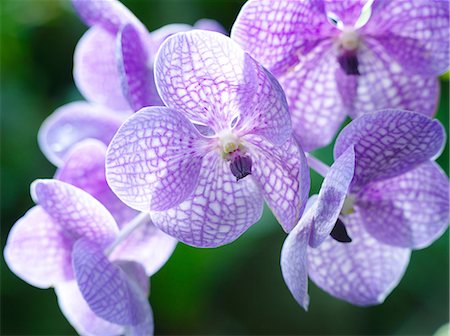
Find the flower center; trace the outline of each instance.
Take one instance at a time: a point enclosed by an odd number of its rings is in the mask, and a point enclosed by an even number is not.
[[[240,142],[239,138],[230,132],[229,132],[224,133],[219,135],[220,143],[222,150],[223,154],[228,154],[233,152],[237,150],[239,148]]]
[[[350,194],[345,198],[343,206],[341,210],[341,214],[343,215],[347,215],[351,214],[355,212],[354,208],[355,200],[356,200],[355,195],[351,194]]]
[[[340,47],[348,51],[355,51],[358,47],[360,43],[360,37],[359,33],[353,28],[351,27],[347,27],[345,28],[344,28],[340,35],[339,39]]]
[[[230,170],[232,174],[236,177],[237,181],[251,174],[252,166],[252,162],[251,158],[247,154],[246,148],[242,144],[238,137],[230,132],[226,132],[219,135],[219,140],[222,156],[224,159],[230,163]]]
[[[359,64],[357,54],[358,48],[360,44],[360,36],[355,29],[350,27],[345,27],[339,37],[338,44],[338,62],[344,72],[348,75],[360,75],[359,68],[358,70]]]

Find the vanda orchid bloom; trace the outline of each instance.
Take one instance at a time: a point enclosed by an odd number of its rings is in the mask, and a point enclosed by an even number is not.
[[[226,244],[236,239],[250,226],[260,219],[265,199],[285,230],[289,232],[300,218],[309,192],[309,172],[303,152],[291,136],[290,120],[287,105],[282,89],[272,75],[256,62],[235,43],[223,34],[198,30],[174,35],[168,38],[161,47],[155,62],[155,78],[159,94],[167,107],[144,107],[125,122],[114,137],[108,149],[106,161],[107,180],[112,189],[123,202],[138,211],[150,212],[155,225],[168,234],[187,244],[200,247],[212,247]]]
[[[201,29],[212,30],[225,33],[224,28],[215,21],[206,19],[200,20],[193,26],[185,24],[174,24],[163,27],[150,34],[145,27],[123,4],[116,0],[72,0],[73,5],[83,21],[91,27],[81,39],[76,48],[74,56],[74,77],[76,85],[86,99],[92,102],[117,110],[131,110],[136,111],[145,106],[162,105],[154,84],[153,63],[156,53],[164,39],[177,32],[193,29]]]
[[[130,225],[140,216],[139,212],[126,206],[112,191],[106,182],[105,169],[106,146],[97,140],[89,139],[76,145],[66,156],[64,165],[58,169],[55,175],[56,179],[69,183],[89,193],[105,206],[114,218],[123,236],[113,248],[110,255],[114,259],[132,261],[139,263],[144,267],[147,276],[151,276],[163,266],[174,251],[177,241],[156,228],[149,217],[144,221],[138,222],[136,227]]]
[[[113,287],[109,293],[102,292],[103,282],[93,285],[89,281],[100,281],[95,272],[109,272],[120,280],[122,270],[139,284],[143,293],[131,297],[132,302],[116,297],[117,307],[111,306],[112,310],[116,309],[115,314],[120,314],[119,306],[123,300],[130,312],[122,311],[123,314],[142,314],[139,310],[147,310],[145,304],[148,294],[148,285],[147,276],[153,275],[169,258],[175,247],[177,241],[156,228],[148,216],[141,215],[121,202],[110,189],[105,180],[105,160],[106,146],[98,140],[88,139],[76,145],[66,154],[64,164],[56,171],[55,178],[71,185],[56,181],[48,181],[36,182],[32,189],[47,188],[53,193],[49,196],[39,192],[35,193],[38,206],[29,211],[12,229],[5,251],[5,259],[12,270],[23,279],[33,285],[40,287],[54,286],[57,294],[60,307],[66,317],[78,332],[84,335],[119,335],[126,331],[137,334],[150,334],[152,329],[151,315],[146,314],[143,323],[133,319],[126,322],[121,318],[117,320],[97,305],[102,304],[106,307],[114,304]],[[98,248],[99,240],[86,232],[93,223],[95,232],[97,223],[102,217],[117,232],[117,225],[120,231],[110,235],[115,237],[104,250]],[[78,282],[72,278],[71,262],[78,265],[78,272],[82,272]],[[66,209],[53,209],[52,204],[47,212],[46,205],[61,201]],[[83,212],[98,210],[101,216],[84,216]],[[133,285],[122,282],[115,285],[128,286],[135,292],[140,292]],[[69,275],[59,279],[58,274],[63,271]],[[82,278],[87,271],[89,275],[88,280]],[[74,186],[89,193],[94,199]],[[94,242],[82,240],[85,236]],[[114,226],[111,222],[111,214],[115,221]],[[61,196],[55,193],[61,189]],[[70,211],[72,218],[64,211]],[[107,259],[114,260],[112,265]]]
[[[305,150],[310,151],[330,143],[347,114],[353,118],[369,112],[385,108],[396,108],[418,111],[431,117],[435,113],[439,92],[437,76],[448,70],[450,57],[449,18],[449,1],[419,0],[409,1],[395,0],[249,0],[242,9],[232,29],[231,37],[277,77],[286,94],[292,117],[293,131]]]
[[[225,33],[224,28],[214,20],[201,19],[193,26],[185,24],[171,24],[149,33],[138,19],[124,6],[116,0],[73,0],[74,5],[83,20],[91,27],[81,39],[76,49],[74,63],[74,78],[79,89],[89,102],[80,101],[67,104],[57,109],[42,125],[38,137],[40,148],[50,162],[57,166],[62,165],[64,157],[73,146],[86,139],[93,138],[99,140],[108,145],[118,128],[132,112],[143,106],[162,105],[154,84],[153,73],[153,62],[156,52],[163,41],[169,36],[177,32],[195,29],[203,29]],[[127,80],[133,85],[128,87]]]
[[[132,334],[147,335],[153,333],[153,321],[152,312],[147,299],[149,288],[144,268],[138,263],[131,261],[113,260],[110,255],[117,241],[121,239],[118,227],[112,216],[105,207],[90,195],[78,188],[57,180],[36,180],[31,187],[32,197],[38,205],[29,210],[12,228],[4,251],[5,261],[13,272],[27,282],[39,288],[55,287],[61,309],[71,323],[81,334],[94,335],[119,335],[125,332]],[[137,221],[145,220],[149,216],[144,214]]]
[[[298,224],[290,233],[284,244],[281,259],[281,266],[286,283],[296,300],[307,310],[309,302],[307,291],[307,275],[320,287],[332,295],[356,305],[366,306],[381,303],[400,281],[408,264],[411,250],[427,247],[444,233],[449,224],[449,181],[444,172],[431,160],[439,155],[445,143],[444,128],[440,123],[421,114],[398,110],[385,110],[363,116],[350,123],[339,135],[334,148],[335,162],[327,173],[320,161],[310,158],[311,166],[325,175],[320,193],[310,198],[308,209]]]

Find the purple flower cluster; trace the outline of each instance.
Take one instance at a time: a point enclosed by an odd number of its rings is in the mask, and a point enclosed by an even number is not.
[[[425,248],[442,235],[449,223],[449,183],[446,175],[433,160],[438,157],[446,141],[443,125],[431,118],[435,111],[439,92],[437,76],[449,69],[449,8],[445,1],[248,0],[238,17],[229,38],[218,22],[202,19],[193,26],[173,24],[150,33],[132,13],[116,0],[72,0],[77,13],[90,28],[75,47],[73,79],[87,101],[64,105],[45,121],[38,134],[41,150],[58,167],[54,179],[34,181],[30,190],[36,205],[17,221],[10,233],[3,256],[12,271],[28,283],[41,288],[55,288],[61,310],[81,335],[152,335],[154,318],[148,300],[149,288],[148,279],[168,260],[178,241],[197,247],[217,247],[234,241],[260,219],[265,202],[288,235],[281,253],[282,274],[295,299],[307,310],[309,299],[307,292],[308,276],[320,287],[332,295],[356,305],[380,304],[399,282],[407,266],[411,250]],[[331,143],[346,115],[354,119],[338,134],[334,147],[334,163],[330,168],[306,152]],[[309,166],[325,176],[320,193],[309,197]]]

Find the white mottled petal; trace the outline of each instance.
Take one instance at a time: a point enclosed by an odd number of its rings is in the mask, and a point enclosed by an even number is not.
[[[352,183],[352,192],[356,192],[360,188],[369,182],[378,181],[399,175],[406,172],[438,155],[441,151],[445,142],[445,130],[439,121],[428,118],[422,114],[402,110],[388,109],[363,115],[353,121],[342,130],[336,141],[334,149],[334,156],[339,157],[348,147],[353,145],[355,150],[355,174]]]
[[[72,279],[73,275],[71,261],[71,250],[73,242],[70,238],[63,233],[60,226],[47,214],[43,208],[39,206],[35,206],[29,210],[26,214],[15,223],[10,232],[6,244],[4,252],[4,257],[7,265],[15,274],[25,281],[34,286],[41,288],[47,288],[53,286],[57,283],[63,282]]]
[[[106,161],[106,174],[108,183],[111,188],[122,201],[131,207],[140,211],[159,210],[164,210],[178,205],[190,195],[197,184],[203,153],[201,146],[206,143],[190,121],[180,113],[167,107],[146,107],[137,112],[122,125],[109,146]]]
[[[318,248],[308,248],[308,274],[315,284],[330,294],[340,299],[359,306],[368,306],[382,303],[385,299],[401,280],[409,262],[410,250],[402,248],[390,246],[378,241],[369,235],[365,230],[358,213],[354,213],[343,220],[349,235],[352,239],[352,243],[339,243],[329,236]]]
[[[93,336],[111,336],[122,335],[124,332],[124,327],[116,324],[111,323],[97,316],[89,307],[82,295],[75,280],[62,283],[55,287],[55,291],[57,295],[59,307],[66,318],[80,335]]]
[[[73,241],[81,237],[85,237],[92,240],[105,247],[114,240],[118,232],[118,228],[114,219],[107,209],[98,201],[92,196],[80,189],[64,182],[56,180],[35,180],[31,186],[31,193],[35,202],[43,208],[52,219],[66,234]]]
[[[253,166],[252,175],[259,184],[265,199],[274,214],[285,231],[290,232],[300,219],[307,201],[310,186],[309,173],[309,169],[307,165],[305,156],[301,148],[292,137],[285,142],[282,146],[275,146],[260,137],[251,135],[245,138],[249,143],[249,150],[252,156]]]
[[[366,37],[364,41],[359,48],[358,55],[359,64],[358,68],[361,75],[357,77],[357,85],[355,89],[342,91],[342,95],[351,103],[348,112],[352,118],[381,109],[390,108],[395,108],[404,109],[420,113],[432,117],[436,111],[440,93],[439,80],[434,76],[426,76],[415,73],[413,74],[405,72],[401,65],[384,49],[376,39]]]
[[[304,214],[299,222],[294,229],[290,232],[283,245],[281,253],[281,268],[284,280],[295,299],[306,311],[309,305],[308,286],[308,277],[307,254],[308,244],[312,227],[311,224],[315,212],[314,209],[315,204],[311,204],[311,208]]]
[[[98,26],[94,26],[85,33],[78,43],[74,53],[74,81],[80,91],[87,100],[119,111],[130,110],[130,105],[123,94],[120,79],[118,64],[116,57],[116,36]]]
[[[124,260],[139,262],[145,269],[147,276],[151,276],[159,270],[167,261],[172,254],[178,241],[157,228],[150,219],[148,221],[140,226],[134,231],[119,245],[115,248],[111,255],[111,260]]]
[[[343,205],[348,193],[350,184],[354,175],[355,156],[354,149],[350,146],[334,163],[330,168],[322,183],[311,224],[313,231],[310,238],[309,244],[313,247],[319,246],[329,235],[334,227],[340,215]]]
[[[348,101],[341,94],[342,90],[347,90],[347,84],[351,88],[351,79],[343,74],[336,59],[338,55],[332,46],[332,41],[326,41],[322,42],[308,54],[302,57],[298,65],[289,69],[278,78],[286,94],[291,114],[293,132],[305,151],[310,151],[327,145],[332,141],[345,117],[347,112]]]
[[[281,75],[290,67],[297,64],[299,57],[308,52],[321,40],[336,30],[327,20],[322,0],[297,1],[285,0],[250,0],[245,3],[238,16],[232,28],[231,37],[264,66],[277,76]]]
[[[152,218],[156,226],[168,234],[187,244],[198,247],[214,247],[224,245],[235,240],[249,227],[258,221],[262,215],[263,205],[263,199],[259,190],[252,178],[248,176],[238,181],[232,174],[228,163],[220,157],[217,152],[211,152],[204,157],[199,181],[197,187],[189,198],[178,206],[164,212],[152,212]]]
[[[408,172],[396,177],[378,182],[371,183],[362,190],[358,196],[356,205],[361,213],[366,228],[371,235],[382,242],[395,246],[411,248],[423,248],[428,246],[444,233],[449,223],[449,186],[448,177],[435,162],[427,162]]]
[[[155,62],[155,75],[156,83],[160,96],[167,106],[181,111],[192,121],[209,126],[217,132],[230,127],[234,118],[238,117],[241,109],[245,108],[252,100],[252,94],[256,89],[257,81],[256,70],[259,65],[235,43],[221,33],[194,30],[189,32],[175,34],[168,38],[161,46]]]
[[[104,254],[97,244],[82,237],[75,243],[72,257],[75,274],[78,286],[83,297],[91,309],[100,317],[112,323],[128,326],[137,326],[145,322],[150,318],[152,321],[152,313],[147,298],[148,293],[145,293],[139,285],[139,281],[133,280],[135,268],[134,266],[130,269],[123,269],[118,265],[111,263]],[[152,333],[153,325],[148,332]],[[145,273],[142,268],[142,273]]]
[[[38,137],[39,146],[47,159],[57,166],[63,165],[64,158],[74,145],[86,139],[96,139],[108,145],[115,133],[128,115],[128,113],[122,113],[97,105],[82,101],[68,103],[54,111],[43,123],[39,130]]]

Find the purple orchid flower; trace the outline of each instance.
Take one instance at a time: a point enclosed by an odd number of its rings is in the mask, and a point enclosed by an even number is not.
[[[291,112],[294,133],[307,152],[330,143],[347,114],[353,118],[372,111],[385,108],[396,108],[419,111],[431,117],[435,113],[439,92],[437,76],[449,70],[449,10],[447,1],[420,0],[410,1],[394,0],[390,1],[376,0],[313,0],[309,1],[295,0],[249,0],[242,9],[232,29],[231,37],[276,76],[285,91]]]
[[[198,30],[174,35],[168,38],[161,47],[155,62],[155,77],[158,91],[167,107],[151,107],[142,109],[127,120],[119,130],[109,146],[106,160],[107,180],[112,189],[121,200],[132,208],[146,212],[151,211],[152,219],[157,227],[186,244],[201,247],[212,247],[226,244],[236,239],[250,226],[260,219],[264,198],[286,231],[290,231],[301,216],[309,190],[309,173],[303,152],[291,136],[290,119],[283,91],[274,77],[256,62],[230,39],[222,34]]]
[[[75,146],[66,156],[64,165],[57,170],[55,178],[77,187],[89,193],[105,206],[114,218],[122,233],[127,232],[126,235],[114,249],[111,254],[112,259],[132,261],[136,262],[144,267],[147,276],[151,276],[161,268],[172,254],[178,241],[164,233],[156,227],[149,218],[136,228],[129,224],[139,216],[139,212],[125,205],[112,191],[106,182],[105,169],[106,145],[96,140],[88,139]]]
[[[320,287],[332,295],[356,305],[366,306],[381,303],[400,281],[408,264],[411,250],[426,247],[443,234],[448,226],[449,216],[449,181],[444,172],[431,160],[439,154],[445,144],[445,134],[443,126],[437,120],[432,120],[422,114],[398,110],[385,110],[371,114],[367,114],[353,121],[338,136],[334,149],[335,162],[326,174],[323,164],[310,157],[311,166],[325,175],[319,195],[310,198],[307,211],[285,241],[282,252],[281,265],[285,281],[298,303],[307,309],[309,302],[307,291],[307,275]]]
[[[151,309],[147,301],[148,291],[147,277],[144,268],[136,262],[124,261],[111,261],[111,251],[123,237],[119,232],[117,225],[109,211],[92,196],[78,188],[57,180],[36,180],[31,187],[31,193],[37,205],[27,212],[12,228],[4,252],[5,260],[12,271],[28,283],[40,288],[55,287],[61,309],[68,319],[80,333],[95,335],[118,335],[127,332],[137,334],[151,334],[153,330],[153,319]],[[136,221],[146,221],[149,215],[143,215]]]
[[[91,27],[81,39],[75,51],[74,60],[74,78],[77,86],[85,97],[90,101],[118,110],[131,110],[136,111],[145,106],[162,105],[154,84],[153,65],[153,60],[160,45],[163,41],[161,32],[156,32],[155,36],[149,32],[141,22],[123,5],[119,1],[113,0],[96,1],[92,0],[71,0],[74,6],[82,20]],[[224,32],[223,26],[212,20],[200,20],[194,27],[187,25],[173,25],[163,30],[167,36],[176,32],[193,29],[211,29]]]

